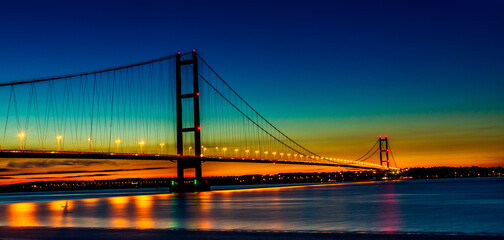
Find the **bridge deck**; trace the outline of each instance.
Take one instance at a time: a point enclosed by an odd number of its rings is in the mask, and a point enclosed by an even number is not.
[[[129,154],[119,153],[97,152],[80,152],[62,151],[58,152],[54,151],[32,151],[26,150],[22,151],[16,150],[0,150],[0,158],[15,158],[19,159],[28,158],[55,159],[103,159],[132,160],[155,160],[170,161],[193,160],[199,160],[205,162],[235,162],[244,163],[242,162],[255,163],[282,164],[313,165],[321,166],[340,167],[380,170],[389,170],[386,168],[378,168],[370,166],[362,166],[350,164],[335,163],[312,162],[272,159],[237,158],[221,157],[203,157],[199,158],[190,156],[164,155],[150,154]]]

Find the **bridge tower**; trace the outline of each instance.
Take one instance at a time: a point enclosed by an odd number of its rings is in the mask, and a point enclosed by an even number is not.
[[[184,156],[184,133],[188,132],[192,132],[194,137],[194,146],[190,146],[194,148],[194,157],[189,157],[183,160],[177,160],[177,185],[173,187],[172,191],[176,192],[197,191],[206,190],[207,186],[203,183],[202,178],[201,143],[201,137],[200,132],[201,128],[200,123],[199,94],[199,86],[198,59],[196,51],[193,50],[192,54],[192,59],[182,60],[180,52],[176,55],[176,97],[177,149],[177,156]],[[181,68],[186,65],[192,67],[192,92],[188,93],[182,93],[182,72]],[[188,116],[189,118],[193,118],[193,126],[184,128],[183,123],[183,102],[190,109],[191,101],[182,101],[185,99],[192,99],[193,116]],[[184,169],[195,169],[195,178],[193,183],[184,183]]]
[[[381,135],[379,137],[379,147],[380,161],[380,165],[384,166],[383,165],[383,163],[386,163],[387,168],[389,168],[390,162],[389,157],[390,147],[389,149],[388,138],[386,134],[383,139]],[[386,159],[383,158],[383,153],[385,153]]]

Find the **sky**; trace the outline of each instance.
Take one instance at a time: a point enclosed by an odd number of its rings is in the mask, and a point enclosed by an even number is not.
[[[321,155],[355,159],[367,151],[379,135],[388,135],[399,167],[461,166],[504,166],[504,18],[502,1],[219,1],[8,1],[0,1],[0,83],[83,72],[130,64],[195,49],[232,87],[263,115],[300,144]],[[66,162],[60,159],[50,163],[7,160],[0,160],[0,178],[13,178],[13,174],[42,172],[46,175],[16,175],[16,179],[30,176],[64,177],[86,174],[86,179],[130,176],[172,176],[174,164],[154,162],[142,165],[132,162]],[[328,171],[332,169],[292,166],[282,168],[258,165],[251,166],[223,164],[209,164],[203,169],[206,175],[234,175],[291,171]],[[54,175],[54,171],[82,171],[78,173]],[[113,172],[98,172],[106,168]]]

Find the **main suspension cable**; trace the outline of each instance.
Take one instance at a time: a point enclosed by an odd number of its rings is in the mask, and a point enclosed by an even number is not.
[[[202,61],[226,86],[244,103],[254,112],[262,119],[283,136],[296,145],[311,154],[315,156],[320,157],[319,155],[305,148],[293,140],[277,128],[270,122],[259,113],[247,102],[230,86],[223,79],[199,54],[198,56]]]
[[[367,152],[362,156],[354,160],[354,161],[358,161],[363,158],[367,155],[374,149],[377,144],[379,140],[378,139],[375,143],[368,152]]]

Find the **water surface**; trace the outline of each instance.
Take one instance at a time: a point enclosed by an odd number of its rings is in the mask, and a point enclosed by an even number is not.
[[[47,193],[0,194],[0,226],[90,227],[119,228],[146,228],[207,229],[285,230],[350,231],[425,232],[500,233],[504,232],[504,178],[478,178],[472,179],[423,180],[387,182],[377,182],[249,189],[218,190],[199,193],[175,194],[166,193],[166,189],[81,191],[68,193],[55,192]]]

